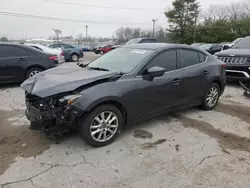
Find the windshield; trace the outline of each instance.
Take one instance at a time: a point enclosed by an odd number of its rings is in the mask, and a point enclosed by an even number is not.
[[[211,48],[213,44],[203,44],[198,47],[205,49],[206,50],[207,50]]]
[[[142,39],[135,38],[137,39],[132,39],[127,42],[126,44],[135,44],[140,43],[138,42]]]
[[[102,56],[90,63],[87,67],[88,68],[94,68],[105,69],[111,71],[115,71],[125,73],[129,73],[141,63],[143,59],[149,56],[154,52],[153,50],[143,49],[122,48],[118,48]]]
[[[250,48],[250,37],[245,37],[247,38],[244,38],[236,43],[232,48],[248,48],[246,49]]]

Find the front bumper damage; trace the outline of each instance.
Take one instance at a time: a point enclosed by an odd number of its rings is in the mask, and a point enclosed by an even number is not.
[[[55,96],[46,98],[42,98],[37,96],[26,93],[25,100],[26,98],[26,109],[25,114],[28,120],[32,123],[34,123],[39,126],[41,130],[45,131],[46,133],[59,134],[64,131],[69,130],[76,129],[79,117],[82,115],[82,111],[78,109],[73,106],[69,106],[64,104],[59,101],[59,97]]]

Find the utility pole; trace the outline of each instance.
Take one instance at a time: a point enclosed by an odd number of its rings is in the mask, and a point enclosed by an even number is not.
[[[158,19],[152,19],[153,23],[153,38],[155,34],[155,24]]]
[[[86,40],[88,36],[88,25],[85,26],[86,30]]]

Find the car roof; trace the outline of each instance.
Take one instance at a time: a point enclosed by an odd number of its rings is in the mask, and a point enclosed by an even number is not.
[[[140,43],[142,44],[137,44],[125,45],[121,47],[124,48],[130,48],[145,49],[156,50],[168,48],[186,48],[195,49],[199,49],[199,48],[188,45],[182,44],[178,44],[162,43]]]
[[[6,42],[1,42],[0,45],[2,44],[5,45],[14,46],[18,47],[25,48],[28,50],[33,50],[34,52],[33,48],[30,47],[30,46],[23,44],[16,43]]]
[[[156,40],[156,38],[150,37],[141,37],[137,38],[133,38],[130,40],[135,39],[152,39]]]

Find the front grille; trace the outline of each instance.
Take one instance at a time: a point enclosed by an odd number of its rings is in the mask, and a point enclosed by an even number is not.
[[[38,109],[42,111],[44,111],[48,110],[49,104],[50,106],[50,100],[52,99],[45,99],[38,96],[27,93],[26,92],[25,98],[27,103],[28,103]]]
[[[222,56],[218,57],[219,60],[227,64],[241,64],[241,65],[246,63],[248,61],[249,57],[231,57]]]
[[[26,93],[25,97],[26,101],[27,102],[31,104],[41,103],[42,99],[41,97],[27,93]]]

